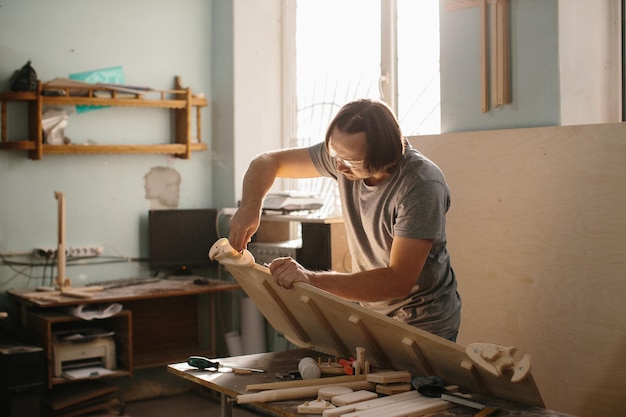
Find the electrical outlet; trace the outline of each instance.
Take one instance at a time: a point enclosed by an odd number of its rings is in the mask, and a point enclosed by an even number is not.
[[[82,246],[80,247],[66,247],[65,251],[66,255],[66,258],[76,258],[95,257],[99,256],[104,252],[104,248],[101,246]],[[43,258],[56,258],[57,248],[35,248],[34,251],[35,256]]]

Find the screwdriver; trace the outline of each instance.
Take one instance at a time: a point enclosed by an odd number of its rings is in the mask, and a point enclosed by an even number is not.
[[[219,361],[212,361],[206,357],[200,356],[190,356],[187,360],[188,365],[202,370],[214,368],[216,371],[220,368],[231,368],[234,373],[251,373],[253,372],[264,373],[265,371],[261,369],[250,368],[246,368],[235,366],[220,364]]]

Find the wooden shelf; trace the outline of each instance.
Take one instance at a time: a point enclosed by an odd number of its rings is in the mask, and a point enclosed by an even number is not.
[[[79,144],[57,145],[42,144],[42,149],[44,154],[175,154],[183,154],[187,151],[187,146],[183,144],[127,145],[83,145]],[[21,140],[19,141],[12,141],[4,143],[0,143],[0,150],[19,150],[32,151],[36,149],[35,141]],[[207,145],[204,143],[193,143],[189,145],[190,151],[202,151],[207,150]]]
[[[132,376],[133,372],[132,333],[132,313],[127,310],[123,310],[116,315],[109,318],[91,321],[87,321],[58,311],[30,312],[28,318],[28,326],[31,333],[43,348],[46,355],[48,366],[48,387],[51,388],[55,385],[79,381],[54,376],[53,340],[55,332],[95,327],[100,327],[113,332],[116,348],[117,367],[114,372],[101,378],[107,378],[125,376]]]
[[[204,151],[208,149],[201,136],[201,116],[200,109],[207,106],[208,102],[204,97],[192,95],[190,88],[182,87],[179,76],[175,78],[175,90],[140,90],[128,88],[96,85],[80,86],[38,82],[38,90],[34,92],[8,92],[0,93],[0,150],[10,150],[27,151],[30,159],[39,160],[46,154],[167,154],[189,160],[192,151]],[[171,109],[174,113],[175,137],[170,144],[148,144],[144,145],[122,144],[101,145],[83,144],[51,145],[44,143],[42,125],[43,105],[71,106],[77,105]],[[24,102],[28,104],[29,139],[7,140],[7,105],[12,102]],[[195,109],[196,139],[192,138],[192,114]]]

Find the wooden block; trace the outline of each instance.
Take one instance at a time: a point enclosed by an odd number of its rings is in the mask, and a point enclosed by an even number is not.
[[[342,417],[378,417],[382,416],[389,417],[416,417],[425,415],[450,408],[455,406],[448,402],[437,398],[418,397],[418,398],[399,402],[365,410],[357,410],[351,413],[345,414]]]
[[[373,399],[378,398],[377,394],[373,392],[365,390],[360,390],[351,393],[335,396],[330,400],[334,405],[341,406],[352,404]]]
[[[358,410],[364,410],[385,405],[410,399],[419,397],[421,395],[416,391],[411,391],[411,392],[393,395],[391,396],[383,397],[338,407],[331,410],[327,410],[323,412],[323,417],[337,417]]]
[[[325,361],[322,361],[320,357],[318,357],[318,365],[320,369],[322,375],[347,375],[342,364],[338,363],[336,356],[334,361],[329,358]]]
[[[323,363],[319,366],[322,375],[334,375],[338,376],[342,375],[346,375],[346,373],[342,365],[328,365],[324,363]]]
[[[376,387],[376,392],[380,394],[387,395],[391,395],[406,392],[412,390],[412,385],[409,383],[404,384],[403,382],[398,384],[378,384]]]
[[[348,387],[334,386],[324,387],[319,389],[318,394],[318,398],[326,400],[330,400],[334,397],[340,395],[351,393],[354,390]]]
[[[416,391],[411,391],[403,393],[382,397],[372,400],[354,404],[356,410],[365,410],[373,408],[387,405],[401,402],[409,400],[415,400],[424,397]]]
[[[325,400],[319,398],[313,401],[306,401],[305,403],[298,405],[297,409],[298,413],[303,414],[322,414],[324,410],[335,408],[335,406],[329,402]]]
[[[390,371],[386,372],[371,373],[367,375],[367,381],[372,382],[379,384],[400,383],[410,383],[412,378],[411,374],[407,371]]]

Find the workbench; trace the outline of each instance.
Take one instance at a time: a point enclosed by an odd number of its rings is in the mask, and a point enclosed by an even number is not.
[[[44,347],[48,358],[52,357],[51,346],[52,332],[78,326],[95,325],[106,327],[110,323],[111,330],[115,330],[118,355],[118,370],[120,375],[131,376],[133,369],[165,365],[186,358],[191,352],[216,355],[216,321],[215,294],[241,288],[238,284],[231,281],[207,279],[200,284],[194,283],[194,279],[162,279],[137,285],[123,286],[90,293],[91,298],[79,298],[63,295],[56,300],[30,297],[34,290],[12,290],[7,292],[21,305],[20,315],[22,323]],[[121,303],[124,309],[112,318],[87,321],[71,315],[70,310],[80,305]],[[64,379],[50,376],[48,383],[50,389],[53,385],[69,382]],[[205,329],[209,330],[208,338]]]
[[[167,370],[172,374],[219,393],[221,398],[221,417],[231,417],[233,404],[238,395],[248,393],[245,388],[251,384],[269,383],[278,381],[277,374],[285,375],[292,371],[297,370],[298,363],[302,358],[307,357],[326,359],[330,356],[308,349],[296,349],[279,352],[264,353],[216,359],[223,365],[245,368],[263,369],[265,373],[240,374],[197,369],[191,367],[185,362],[168,365]],[[476,399],[505,411],[507,416],[512,417],[540,416],[549,417],[565,417],[569,415],[537,407],[523,405],[480,395],[473,395]],[[254,403],[253,405],[276,416],[289,417],[299,417],[307,415],[297,413],[297,406],[303,403],[305,399],[262,403]],[[455,406],[451,409],[428,415],[443,417],[471,417],[476,414],[477,410],[462,406]]]

